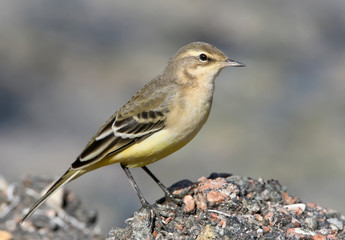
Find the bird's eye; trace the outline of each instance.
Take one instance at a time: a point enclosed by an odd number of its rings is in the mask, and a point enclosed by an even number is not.
[[[207,55],[203,53],[199,55],[199,59],[204,62],[206,62],[208,59]]]

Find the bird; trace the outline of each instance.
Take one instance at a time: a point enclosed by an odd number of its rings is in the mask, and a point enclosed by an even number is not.
[[[208,119],[212,103],[215,85],[215,79],[224,67],[244,67],[245,64],[231,59],[220,50],[211,44],[203,42],[193,42],[181,48],[168,62],[163,72],[147,84],[116,112],[111,116],[91,139],[76,159],[67,170],[26,213],[19,223],[23,222],[49,197],[66,184],[93,170],[115,163],[119,163],[136,192],[143,207],[149,206],[130,172],[130,168],[141,167],[159,186],[169,198],[173,197],[169,191],[146,166],[163,158],[180,149],[193,139]]]

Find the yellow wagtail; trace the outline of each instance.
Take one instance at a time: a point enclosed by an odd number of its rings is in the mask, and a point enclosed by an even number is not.
[[[155,162],[169,155],[184,146],[197,134],[208,118],[212,103],[215,78],[224,67],[242,67],[246,65],[229,59],[222,51],[207,43],[195,42],[182,47],[170,60],[163,73],[148,83],[128,102],[109,118],[87,145],[64,175],[54,183],[42,197],[36,202],[22,219],[20,223],[26,220],[47,198],[61,187],[71,181],[92,170],[114,163],[120,163],[135,190],[141,202],[144,207],[149,205],[138,188],[128,168],[137,167],[142,167],[164,191],[167,197],[171,197],[170,193],[165,187],[149,170],[145,165]]]

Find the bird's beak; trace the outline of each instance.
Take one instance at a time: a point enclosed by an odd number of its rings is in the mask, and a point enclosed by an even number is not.
[[[224,67],[245,67],[246,65],[240,62],[232,60],[232,59],[229,58],[222,63],[224,63]]]

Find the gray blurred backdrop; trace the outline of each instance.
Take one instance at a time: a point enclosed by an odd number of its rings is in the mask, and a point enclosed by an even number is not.
[[[146,83],[162,71],[168,60],[180,47],[193,41],[204,41],[214,44],[234,59],[248,64],[246,68],[225,69],[217,79],[214,103],[209,120],[198,136],[182,150],[149,167],[168,186],[184,178],[195,180],[212,172],[227,172],[255,178],[277,179],[288,188],[289,193],[300,196],[304,201],[313,201],[345,213],[345,46],[345,4],[343,0],[239,1],[136,1],[76,0],[49,1],[45,0],[17,1],[6,0],[0,2],[0,154],[1,174],[11,181],[17,181],[30,174],[56,178],[64,172],[104,121]],[[114,165],[92,172],[67,186],[74,191],[92,208],[98,208],[100,224],[105,232],[112,226],[122,226],[125,219],[141,205],[119,165]],[[150,202],[164,195],[141,169],[134,169],[133,174]]]

